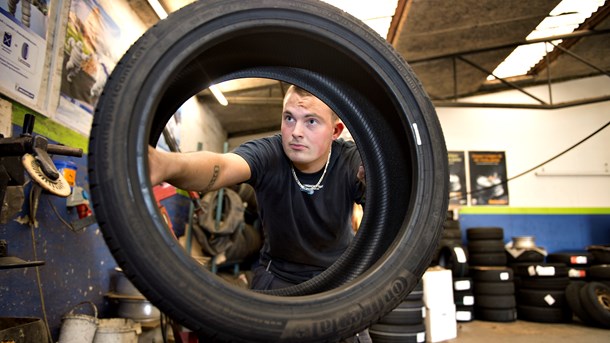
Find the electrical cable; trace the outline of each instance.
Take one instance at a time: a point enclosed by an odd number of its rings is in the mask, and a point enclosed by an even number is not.
[[[473,191],[468,192],[463,196],[456,196],[450,197],[450,200],[460,199],[467,199],[467,196],[470,195],[477,194],[484,191],[492,189],[500,185],[507,185],[509,181],[512,181],[533,171],[545,165],[558,158],[582,144],[597,134],[602,131],[610,125],[610,121],[586,137],[570,147],[556,155],[545,161],[523,172],[511,177],[506,180],[502,181],[501,183]]]
[[[49,343],[53,343],[52,337],[49,326],[48,319],[44,297],[39,267],[35,266],[36,275],[39,294],[44,322],[46,331],[47,331],[48,339]],[[36,251],[36,247],[34,230],[34,226],[30,225],[31,234],[32,238],[32,246],[34,254],[34,260],[38,260]]]

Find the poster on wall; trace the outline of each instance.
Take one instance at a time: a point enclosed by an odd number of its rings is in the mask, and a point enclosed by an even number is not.
[[[449,177],[450,184],[449,201],[449,205],[467,205],[467,198],[465,154],[463,151],[448,151]]]
[[[93,117],[94,109],[108,77],[123,52],[115,50],[116,42],[120,40],[121,30],[105,9],[103,4],[95,0],[72,0],[69,13],[64,47],[61,89],[59,104],[54,120],[85,135],[89,134]]]
[[[2,44],[0,50],[0,91],[13,99],[33,108],[37,108],[44,71],[46,48],[46,40],[48,16],[48,0],[0,0],[0,35],[2,35]]]
[[[471,205],[509,205],[509,195],[506,180],[507,180],[505,152],[475,151],[469,152],[469,164],[471,191]]]

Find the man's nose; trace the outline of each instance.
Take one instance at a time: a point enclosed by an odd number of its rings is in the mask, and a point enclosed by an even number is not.
[[[300,121],[296,121],[294,128],[292,132],[292,135],[296,137],[302,137],[303,133],[303,125]]]

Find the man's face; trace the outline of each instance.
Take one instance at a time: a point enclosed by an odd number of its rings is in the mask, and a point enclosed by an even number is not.
[[[283,149],[296,168],[304,172],[316,172],[323,168],[327,160],[331,142],[339,136],[342,130],[342,123],[334,120],[331,109],[316,97],[308,95],[302,95],[291,89],[284,102],[281,127]]]

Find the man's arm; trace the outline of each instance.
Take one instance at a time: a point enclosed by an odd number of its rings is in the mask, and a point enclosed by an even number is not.
[[[248,164],[241,156],[231,153],[221,154],[205,151],[186,153],[176,153],[160,151],[153,148],[149,147],[148,153],[149,161],[151,184],[156,185],[164,181],[184,190],[207,192],[247,181],[251,177],[251,172]]]

